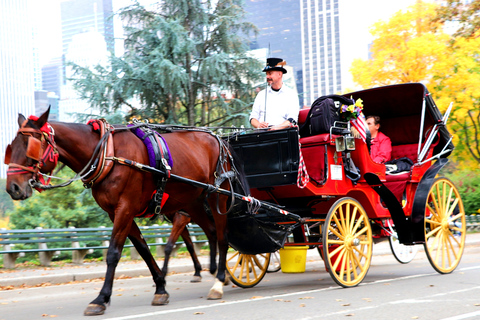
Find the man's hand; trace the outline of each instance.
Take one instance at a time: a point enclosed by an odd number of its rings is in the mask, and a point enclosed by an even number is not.
[[[266,122],[261,122],[256,119],[252,118],[251,121],[251,125],[255,128],[268,128],[269,126],[270,125]]]

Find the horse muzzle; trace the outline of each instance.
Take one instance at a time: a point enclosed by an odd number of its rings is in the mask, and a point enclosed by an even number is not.
[[[22,183],[19,183],[12,181],[8,183],[7,182],[7,186],[6,190],[13,200],[24,200],[28,198],[32,195],[32,189],[29,183],[29,181],[26,181]]]

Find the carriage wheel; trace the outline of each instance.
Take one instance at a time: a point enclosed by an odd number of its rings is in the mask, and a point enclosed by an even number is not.
[[[367,273],[371,262],[373,244],[371,227],[368,216],[359,202],[352,198],[342,198],[335,202],[329,211],[323,229],[323,255],[326,267],[331,276],[338,285],[345,287],[352,287],[357,285],[363,280]]]
[[[227,269],[231,277],[232,282],[238,286],[244,288],[254,287],[256,285],[262,280],[266,273],[270,262],[270,253],[265,253],[253,255],[245,254],[236,251],[227,257]]]
[[[278,272],[281,268],[280,258],[279,251],[274,251],[276,252],[271,253],[270,257],[270,261],[267,269],[267,273],[269,273]]]
[[[465,243],[466,227],[465,213],[463,203],[457,189],[449,179],[441,177],[436,179],[430,189],[427,200],[425,214],[425,241],[424,245],[427,256],[433,268],[438,272],[444,274],[450,273],[456,268],[459,263],[463,253]]]
[[[416,255],[418,251],[418,247],[416,246],[408,246],[400,243],[398,239],[398,235],[395,231],[389,238],[389,242],[392,253],[397,261],[403,264],[406,264],[412,261]]]

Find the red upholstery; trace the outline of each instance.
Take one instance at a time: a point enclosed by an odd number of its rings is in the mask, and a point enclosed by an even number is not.
[[[307,146],[320,144],[324,144],[329,142],[330,140],[330,134],[326,133],[327,134],[320,134],[308,137],[301,138],[300,141],[301,145],[303,146]],[[332,136],[333,140],[336,136]]]
[[[391,158],[393,159],[397,159],[403,157],[407,157],[413,161],[415,163],[417,160],[418,144],[404,144],[406,145],[402,145],[392,146],[392,151]]]
[[[310,108],[305,108],[300,110],[298,118],[298,124],[299,126],[304,123],[307,117],[308,113],[310,110]]]

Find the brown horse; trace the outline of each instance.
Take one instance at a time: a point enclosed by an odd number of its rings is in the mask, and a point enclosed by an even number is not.
[[[165,215],[172,223],[172,228],[170,236],[165,246],[165,253],[164,264],[162,268],[162,271],[166,277],[168,270],[168,265],[169,259],[178,238],[181,236],[190,255],[192,259],[194,267],[194,275],[190,282],[201,282],[201,273],[202,267],[199,261],[189,232],[187,226],[191,221],[191,217],[187,213],[182,211],[179,211],[172,214]],[[215,270],[215,266],[212,266],[211,270]]]
[[[152,305],[168,304],[169,296],[165,289],[165,275],[155,261],[133,218],[146,209],[157,186],[152,173],[138,169],[149,161],[146,147],[130,130],[114,129],[114,135],[100,135],[89,125],[55,122],[47,123],[49,110],[37,119],[25,119],[24,115],[19,115],[18,123],[20,127],[14,140],[7,150],[5,157],[9,164],[9,171],[7,177],[7,191],[14,200],[21,200],[30,197],[39,177],[39,172],[51,172],[55,166],[51,158],[45,156],[50,145],[59,155],[59,160],[78,173],[83,174],[83,178],[92,189],[93,196],[101,208],[107,212],[113,223],[113,228],[106,261],[107,269],[104,283],[99,294],[86,308],[84,315],[98,315],[103,314],[111,298],[115,269],[118,264],[127,236],[147,264],[156,285],[155,293]],[[237,183],[245,182],[244,176],[235,169],[230,151],[221,139],[208,132],[185,130],[162,134],[169,147],[174,164],[171,170],[172,176],[182,177],[195,181],[229,190]],[[226,257],[228,248],[227,231],[227,217],[224,213],[228,211],[230,197],[214,192],[215,188],[207,191],[196,185],[170,179],[166,185],[165,192],[170,195],[162,209],[162,214],[169,214],[181,210],[187,212],[191,217],[204,231],[209,240],[211,253],[211,273],[217,266],[215,259],[217,243],[219,252],[218,268],[215,282],[208,295],[208,299],[220,299],[223,295],[223,285],[226,280]],[[223,174],[232,172],[236,178],[233,184],[230,178],[218,180]],[[87,171],[92,163],[96,164],[94,172]],[[203,206],[208,203],[210,214]],[[94,162],[98,154],[100,160]]]

